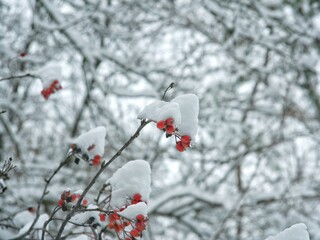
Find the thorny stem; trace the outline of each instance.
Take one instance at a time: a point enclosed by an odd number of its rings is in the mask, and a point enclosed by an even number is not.
[[[55,239],[58,240],[60,239],[65,227],[71,218],[78,209],[81,204],[82,201],[87,193],[91,188],[94,184],[98,178],[103,172],[114,160],[118,158],[125,149],[138,137],[141,131],[145,126],[151,122],[150,120],[142,120],[140,125],[136,131],[124,145],[115,153],[109,161],[105,162],[102,164],[100,169],[97,173],[92,179],[87,186],[81,195],[73,209],[70,212],[66,217],[61,225],[59,230]]]

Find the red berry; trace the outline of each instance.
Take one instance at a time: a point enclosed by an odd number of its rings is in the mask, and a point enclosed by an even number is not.
[[[60,199],[57,204],[59,207],[62,207],[64,201],[61,199]]]
[[[104,222],[105,220],[105,214],[104,213],[100,213],[99,216],[101,222]]]
[[[133,237],[138,237],[140,233],[139,232],[137,229],[134,229],[130,231],[130,235]]]
[[[143,232],[141,231],[145,230],[146,226],[144,222],[136,222],[135,227],[138,231]]]
[[[93,157],[91,164],[92,162],[92,165],[96,166],[100,164],[101,158],[101,156],[97,155],[95,155],[94,158]]]
[[[172,126],[174,122],[174,119],[172,118],[168,118],[168,120],[167,118],[165,122],[167,126]]]
[[[109,221],[111,222],[115,222],[115,221],[120,219],[119,215],[115,213],[111,213],[109,216]]]
[[[133,240],[130,238],[125,238],[125,240]]]
[[[186,143],[190,143],[191,139],[190,136],[186,135],[182,135],[184,136],[181,136],[181,141]]]
[[[141,201],[141,195],[138,193],[137,193],[133,195],[132,200],[139,202]]]
[[[86,206],[88,203],[89,202],[85,199],[83,199],[82,204],[82,206]]]
[[[144,219],[144,215],[140,214],[139,214],[136,216],[136,220],[139,221],[143,221]]]
[[[25,57],[26,55],[26,53],[24,52],[22,52],[18,55],[21,57]]]
[[[181,141],[184,148],[188,148],[190,145],[191,139],[188,135],[185,135],[181,136]]]
[[[166,133],[168,134],[172,134],[173,133],[175,129],[172,125],[168,125],[166,128]]]
[[[157,128],[161,130],[165,128],[165,121],[163,120],[159,121],[158,121],[156,125],[157,127]]]
[[[183,142],[179,141],[176,143],[176,148],[179,152],[183,152],[185,149],[185,148],[182,143]]]
[[[74,202],[75,201],[77,197],[76,194],[72,194],[71,197],[71,201]]]

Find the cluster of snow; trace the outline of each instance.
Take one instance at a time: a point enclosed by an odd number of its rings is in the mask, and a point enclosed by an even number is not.
[[[150,166],[148,162],[143,160],[135,160],[127,163],[115,172],[113,176],[107,181],[107,184],[110,183],[112,188],[112,193],[110,203],[111,208],[120,208],[126,205],[128,197],[131,197],[135,194],[141,194],[141,200],[146,202],[149,198],[151,190],[151,171]]]
[[[106,128],[102,126],[99,126],[81,135],[76,139],[72,142],[78,146],[76,147],[81,149],[81,152],[85,153],[88,155],[89,159],[93,159],[95,155],[103,156],[104,152],[105,142],[106,132]]]
[[[177,103],[171,102],[159,101],[155,101],[145,107],[138,115],[138,119],[149,119],[154,121],[157,122],[161,120],[164,120],[168,118],[173,118],[174,120],[175,125],[179,125],[181,122],[181,115],[179,106]]]
[[[286,229],[278,234],[274,236],[269,237],[266,239],[264,240],[310,240],[309,238],[309,234],[308,234],[306,225],[302,223],[301,223],[291,226],[291,227]]]
[[[128,206],[127,208],[117,214],[128,219],[135,219],[137,215],[141,214],[146,217],[147,216],[147,212],[148,208],[145,202],[139,202],[139,203]]]
[[[194,142],[195,137],[197,133],[198,124],[199,106],[199,100],[197,96],[193,94],[185,94],[177,97],[170,102],[158,101],[153,102],[145,107],[138,115],[138,119],[148,119],[157,122],[161,120],[164,120],[170,117],[174,119],[174,124],[178,129],[180,135],[189,135]]]
[[[49,218],[50,217],[46,214],[41,214],[38,219],[33,228],[34,229],[42,229],[44,224]],[[28,231],[34,220],[34,217],[31,221],[31,219],[21,219],[22,221],[27,222],[19,231],[19,232],[16,237],[18,237],[24,234]],[[37,238],[35,239],[41,239],[42,231],[39,230],[36,235],[37,235]]]

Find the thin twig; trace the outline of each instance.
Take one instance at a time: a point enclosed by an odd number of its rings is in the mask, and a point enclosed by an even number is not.
[[[20,79],[28,77],[37,78],[37,76],[29,73],[27,74],[14,76],[4,77],[6,78],[1,78],[0,81],[3,81],[15,79]]]
[[[41,196],[38,202],[36,213],[36,216],[34,220],[28,230],[23,234],[17,237],[11,239],[11,240],[22,239],[28,235],[33,229],[36,223],[39,218],[40,214],[40,208],[45,196],[49,193],[47,190],[49,185],[51,181],[54,177],[61,169],[70,159],[72,156],[73,155],[69,155],[64,161],[63,160],[47,180],[46,178],[45,181],[46,183]]]
[[[161,99],[162,100],[164,100],[165,96],[168,91],[174,87],[174,82],[172,82],[166,89]]]

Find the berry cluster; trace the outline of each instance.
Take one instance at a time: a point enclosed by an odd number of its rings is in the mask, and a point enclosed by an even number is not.
[[[61,195],[59,200],[57,204],[58,206],[62,208],[63,211],[71,210],[70,209],[74,204],[81,196],[81,194],[77,193],[75,193],[71,194],[70,190],[65,190]],[[85,199],[83,199],[81,205],[81,206],[85,207],[88,205],[88,201]]]
[[[172,136],[173,134],[176,138],[176,149],[180,152],[184,152],[182,151],[186,150],[189,146],[190,148],[191,140],[190,136],[186,135],[180,136],[178,132],[178,127],[177,129],[174,125],[174,120],[173,118],[169,118],[165,120],[161,120],[156,123],[157,128],[165,132],[166,132],[166,136],[167,138]]]
[[[165,133],[166,131],[166,136],[169,137],[174,133],[176,129],[174,125],[174,120],[173,118],[169,118],[165,120],[161,120],[156,123],[157,128],[164,131]]]
[[[62,89],[62,87],[57,79],[56,79],[54,80],[53,80],[49,86],[41,91],[41,93],[46,100],[48,100],[48,98],[49,98],[51,94],[55,93],[57,91]]]
[[[187,135],[184,135],[180,137],[180,140],[177,140],[176,143],[176,148],[179,152],[183,152],[186,148],[190,147],[191,142],[191,138]]]
[[[108,222],[107,226],[109,229],[114,230],[117,235],[119,239],[130,240],[134,240],[135,238],[140,237],[142,233],[146,228],[146,223],[148,219],[143,215],[142,214],[138,214],[135,219],[129,219],[122,217],[119,213],[126,209],[129,205],[138,204],[136,203],[142,202],[141,194],[135,193],[131,199],[129,199],[128,205],[119,209],[114,210],[110,213],[108,215]],[[106,220],[106,214],[104,213],[100,213],[99,218],[101,222],[105,222]],[[120,236],[124,236],[121,239]]]
[[[93,144],[89,146],[86,150],[87,151],[82,151],[82,149],[75,144],[71,144],[70,147],[72,151],[76,158],[75,159],[75,163],[78,164],[80,160],[81,159],[85,161],[90,162],[90,164],[94,165],[96,166],[100,164],[101,160],[101,156],[99,155],[94,155],[93,158],[90,159],[88,152],[92,151],[95,147],[95,145]]]

